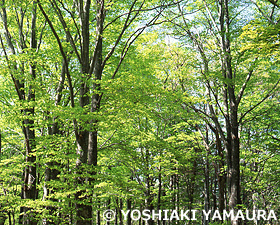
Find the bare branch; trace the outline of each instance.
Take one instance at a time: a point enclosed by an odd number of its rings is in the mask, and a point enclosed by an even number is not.
[[[180,1],[175,2],[164,5],[161,5],[146,9],[142,9],[142,7],[139,7],[139,9],[136,9],[122,14],[118,16],[104,26],[104,30],[109,26],[114,23],[114,22],[122,17],[135,12],[138,14],[141,12],[145,12],[152,11],[158,9],[160,9],[168,7],[173,6],[183,1],[184,0],[180,0]],[[145,2],[144,0],[142,4]]]
[[[57,14],[62,25],[68,39],[69,40],[72,47],[77,57],[80,64],[82,64],[81,56],[80,55],[77,50],[76,46],[74,42],[74,40],[71,34],[70,33],[69,28],[68,28],[66,23],[63,17],[60,9],[56,3],[57,2],[52,0],[51,3],[56,12],[56,14]]]
[[[278,4],[278,0],[266,0],[275,6],[279,8],[280,8],[280,5]]]
[[[278,80],[271,90],[270,90],[264,98],[255,105],[248,110],[240,117],[239,122],[240,124],[242,121],[242,120],[245,116],[256,108],[263,103],[266,99],[270,97],[272,93],[276,88],[278,85],[280,81],[280,79],[278,79]]]
[[[280,138],[278,138],[272,135],[268,134],[271,138],[279,142],[280,142]]]
[[[196,125],[196,129],[198,130],[203,141],[205,147],[208,152],[210,149],[210,147],[207,142],[201,130],[198,125]]]
[[[236,102],[237,106],[238,106],[240,102],[243,95],[244,91],[245,90],[248,83],[252,75],[253,71],[252,69],[250,72],[249,70],[249,72],[244,83],[243,84],[238,94]]]
[[[204,5],[209,16],[214,26],[217,33],[221,32],[220,31],[216,22],[215,21],[211,12],[209,9],[208,5],[206,4],[205,0],[203,0]]]
[[[139,13],[139,11],[137,12],[133,18],[129,21],[129,19],[131,15],[132,10],[137,1],[138,0],[134,0],[134,1],[131,6],[128,13],[126,20],[123,26],[122,30],[119,35],[114,45],[106,56],[102,63],[103,67],[102,65],[103,68],[106,62],[112,55],[115,50],[116,47],[120,41],[125,31],[136,17]],[[144,4],[145,1],[144,0],[139,8],[142,8]]]
[[[46,24],[46,20],[42,28],[39,39],[37,48],[36,52],[38,52],[40,48],[42,41],[43,35],[45,28]]]
[[[271,23],[273,23],[273,22],[270,17],[266,15],[255,1],[251,0],[251,1],[257,8],[262,15]],[[274,5],[274,6],[278,6],[274,4],[276,4],[276,2],[274,3],[271,2],[274,2],[273,0],[267,0],[270,2]]]
[[[166,8],[161,8],[161,9],[156,16],[153,17],[146,25],[142,27],[137,29],[127,40],[124,47],[118,64],[111,79],[115,79],[114,78],[118,71],[128,51],[130,47],[139,36],[143,33],[146,28],[151,26],[155,25],[156,22],[161,14],[164,10]]]
[[[5,31],[5,36],[9,47],[12,52],[12,54],[16,54],[14,53],[16,52],[14,46],[12,42],[12,38],[9,31],[7,23],[7,16],[6,9],[1,3],[0,6],[1,10],[2,8],[2,13],[0,13],[1,19],[2,19]]]
[[[74,22],[75,28],[76,26],[78,37],[79,35],[79,37],[80,42],[82,38],[81,37],[80,30],[75,20],[75,18],[73,14],[73,12],[72,12],[66,8],[61,0],[58,0],[60,4],[61,4],[63,9],[70,14],[71,17],[73,22]],[[81,46],[81,43],[80,44]]]
[[[73,107],[75,107],[74,98],[73,87],[70,74],[69,72],[69,68],[67,58],[62,45],[60,39],[53,26],[53,25],[48,16],[44,10],[39,0],[38,0],[38,4],[41,11],[49,25],[56,39],[59,46],[60,51],[64,60],[65,64],[66,73],[68,81],[70,91],[71,105]]]
[[[19,99],[20,100],[24,99],[23,98],[22,94],[21,94],[19,81],[15,79],[12,73],[10,71],[10,75],[14,83]],[[7,54],[6,49],[4,45],[3,40],[1,35],[0,33],[0,38],[1,46],[4,52],[5,57],[9,70],[12,71],[10,65],[9,59]]]
[[[23,22],[26,10],[24,11],[21,10],[23,9],[20,9],[21,13],[21,18],[19,21],[19,16],[17,11],[15,7],[14,9],[16,14],[16,20],[18,25],[19,31],[20,41],[19,39],[21,46],[22,50],[23,49],[27,48],[27,46],[25,42],[26,41],[23,34]]]
[[[100,147],[101,150],[105,144],[113,137],[117,130],[117,128],[112,134]],[[114,143],[113,142],[113,144],[114,144]]]

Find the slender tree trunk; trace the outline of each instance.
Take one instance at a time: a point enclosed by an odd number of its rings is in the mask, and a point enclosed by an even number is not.
[[[37,182],[36,163],[36,157],[33,151],[36,147],[35,139],[34,120],[32,119],[26,119],[23,123],[23,129],[25,138],[26,154],[26,161],[28,164],[24,171],[24,177],[23,181],[24,181],[22,189],[22,199],[30,199],[35,200],[37,196],[37,190],[36,186]],[[31,49],[36,50],[37,46],[36,35],[36,20],[37,8],[36,3],[33,3],[32,17],[31,32],[30,45]],[[28,225],[36,225],[37,221],[34,219],[35,217],[31,210],[27,207],[22,207],[21,212],[25,215],[20,218],[20,223]],[[34,87],[30,84],[28,96],[28,101],[33,102],[35,101],[35,92]],[[36,66],[34,61],[30,66],[30,73],[33,80],[35,80],[36,76]],[[35,107],[23,110],[24,114],[27,115],[34,116],[34,108]]]
[[[98,200],[98,209],[96,215],[96,225],[100,225],[101,223],[100,207],[100,200]]]
[[[107,202],[107,206],[106,209],[110,210],[110,206],[111,202],[110,197]],[[110,221],[108,221],[107,220],[106,225],[110,225]]]
[[[146,180],[146,186],[145,197],[146,197],[145,201],[146,209],[147,209],[151,212],[154,208],[153,204],[152,203],[152,197],[153,199],[151,192],[151,179],[148,174]],[[147,221],[148,223],[148,225],[154,225],[154,220],[153,222],[152,218]]]
[[[6,220],[5,211],[0,211],[0,225],[4,225]],[[0,162],[2,157],[2,151],[1,153],[2,147],[2,133],[0,129]],[[2,206],[0,202],[0,204],[0,209]]]
[[[123,200],[121,199],[119,199],[120,206],[119,209],[119,213],[118,211],[119,215],[119,225],[123,225],[123,221],[122,214],[121,210],[123,210]]]
[[[97,93],[100,89],[100,85],[98,81],[100,81],[102,76],[103,67],[102,66],[102,37],[104,17],[104,0],[96,0],[97,11],[96,20],[97,21],[96,34],[97,37],[96,42],[94,61],[93,60],[94,68],[93,72],[95,79],[96,83],[93,84],[93,94],[90,103],[88,95],[89,89],[87,83],[82,83],[80,90],[80,106],[84,107],[90,104],[90,108],[91,112],[98,112],[100,105],[100,95]],[[89,122],[93,125],[93,131],[81,131],[78,136],[77,140],[78,144],[78,154],[80,157],[80,163],[83,164],[93,165],[95,167],[97,164],[97,152],[98,146],[97,137],[98,129],[97,120],[93,120]],[[83,7],[79,4],[80,10],[80,21],[82,29],[82,40],[83,50],[81,55],[81,59],[83,64],[81,70],[82,74],[87,74],[87,76],[91,76],[90,68],[89,51],[89,21],[90,1],[88,0]],[[91,196],[87,196],[87,201],[91,204],[85,205],[82,203],[77,205],[77,214],[78,218],[77,225],[82,224],[80,225],[92,224],[91,220],[92,216]],[[85,182],[93,188],[93,182],[94,180],[90,178]],[[87,223],[81,218],[88,218]],[[94,175],[94,170],[90,175]],[[84,181],[80,181],[83,183]]]
[[[236,100],[234,82],[227,83],[227,86],[230,109],[230,133],[228,138],[230,139],[229,144],[231,144],[231,152],[228,151],[228,156],[227,154],[229,165],[229,209],[236,209],[237,204],[241,204],[240,191],[240,149],[238,127],[239,129],[237,110],[238,112],[238,105]],[[230,42],[230,22],[228,4],[228,0],[222,0],[222,9],[224,18],[225,26],[222,30],[223,36],[222,44],[223,48],[224,58],[226,72],[226,76],[230,82],[234,80],[232,69]],[[240,224],[237,220],[232,220],[232,225]]]
[[[157,207],[158,213],[160,209],[161,211],[161,198],[162,184],[161,169],[161,167],[159,167],[159,173],[158,177],[159,183],[158,192]],[[158,219],[158,225],[162,224],[161,223],[160,219],[159,221]]]
[[[60,166],[58,162],[55,161],[54,155],[48,155],[48,157],[53,158],[51,162],[47,163],[45,171],[45,179],[44,190],[44,194],[43,198],[46,199],[48,198],[50,194],[55,192],[56,190],[55,191],[52,187],[53,191],[51,193],[49,186],[48,187],[48,182],[55,180],[57,181],[59,179],[58,176],[60,173],[60,171],[56,169],[53,169],[54,165],[56,166]],[[63,59],[63,61],[61,69],[61,75],[60,80],[58,84],[55,102],[55,106],[61,105],[60,104],[60,102],[62,98],[62,92],[64,88],[64,84],[65,80],[66,70],[65,68],[66,64]],[[53,136],[59,134],[60,134],[58,121],[57,123],[56,119],[58,118],[53,118],[53,124],[48,129],[48,134],[49,136]],[[57,207],[53,206],[48,206],[47,209],[48,210],[50,215],[53,215]],[[55,224],[52,220],[46,219],[45,225],[48,225]],[[57,202],[58,200],[53,198],[49,199],[53,201],[53,202]]]
[[[129,210],[129,212],[131,212],[132,206],[131,200],[129,199],[127,199],[127,210]],[[131,214],[131,213],[128,213],[127,220],[127,225],[132,225]]]
[[[205,169],[204,173],[205,172],[204,190],[204,208],[205,212],[208,212],[210,209],[210,196],[209,189],[210,191],[209,186],[210,186],[209,183],[209,175],[210,177],[209,170],[209,153],[207,150],[206,162]],[[208,219],[207,221],[205,216],[203,216],[203,223],[204,225],[208,225],[209,223]]]
[[[224,166],[224,160],[223,151],[220,138],[218,132],[216,132],[216,145],[218,150],[218,154],[220,158],[218,165],[219,166],[218,175],[217,173],[218,178],[219,196],[219,201],[218,199],[219,205],[219,209],[220,215],[223,215],[223,211],[225,208],[225,173],[223,172]]]

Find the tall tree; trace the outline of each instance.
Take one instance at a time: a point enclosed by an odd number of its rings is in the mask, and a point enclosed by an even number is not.
[[[96,115],[100,108],[100,104],[102,96],[100,83],[105,68],[112,56],[118,51],[120,55],[118,63],[112,69],[111,79],[115,77],[126,54],[129,48],[138,36],[148,27],[155,24],[162,12],[169,4],[159,3],[147,3],[135,0],[124,3],[120,2],[108,3],[103,0],[92,1],[74,1],[72,5],[65,1],[49,0],[51,7],[49,10],[45,2],[38,2],[39,7],[47,22],[59,46],[60,52],[65,63],[66,72],[70,94],[71,107],[74,108],[80,107],[84,115]],[[77,224],[92,224],[92,216],[91,195],[85,194],[86,185],[92,188],[92,181],[94,180],[86,175],[85,165],[88,165],[91,172],[97,164],[98,138],[98,119],[95,116],[91,117],[86,117],[85,121],[79,121],[75,117],[73,121],[77,146],[77,152],[78,158],[76,164],[77,176],[77,185],[82,187],[76,194]],[[65,38],[69,41],[71,50],[80,69],[80,76],[76,77],[76,81],[80,84],[78,106],[74,94],[75,91],[72,83],[73,77],[71,73],[65,49],[62,44],[62,39],[59,35],[61,27],[63,29]],[[133,30],[133,24],[140,22],[143,17],[143,12],[152,12],[147,18],[146,24]],[[60,21],[60,27],[55,27],[53,18],[50,17],[48,11],[52,11],[57,19]],[[92,172],[90,176],[91,178],[96,172]],[[69,24],[70,21],[74,26],[70,27]],[[112,32],[114,32],[114,39],[112,39]],[[74,14],[77,10],[78,15]],[[120,6],[122,10],[118,9]]]
[[[36,155],[34,153],[36,146],[34,123],[34,113],[35,91],[34,84],[36,77],[36,59],[35,55],[39,48],[37,30],[37,5],[35,1],[33,1],[28,4],[17,3],[15,6],[12,2],[6,2],[3,0],[1,3],[1,16],[5,39],[7,44],[5,45],[2,35],[0,36],[1,44],[9,71],[11,77],[21,105],[21,113],[23,118],[22,123],[22,128],[25,139],[25,146],[26,150],[25,154],[26,158],[26,166],[23,173],[23,182],[21,195],[22,199],[27,199],[35,200],[38,194],[37,191]],[[38,224],[34,218],[34,212],[31,212],[27,206],[23,206],[21,209],[20,223],[25,224]],[[25,22],[30,20],[30,28],[26,29]],[[20,54],[24,57],[15,58]],[[11,18],[15,19],[14,23],[12,22]],[[9,24],[13,24],[12,28]]]
[[[244,107],[243,99],[250,93],[250,85],[255,86],[261,74],[257,74],[258,68],[262,67],[257,54],[249,56],[249,52],[243,49],[242,45],[239,41],[243,28],[248,22],[241,16],[244,12],[243,7],[247,7],[248,3],[242,1],[240,5],[224,0],[214,2],[206,1],[199,1],[196,5],[186,4],[178,4],[177,19],[169,20],[174,27],[174,35],[182,40],[184,37],[188,37],[186,42],[189,49],[193,48],[196,53],[199,64],[193,62],[188,65],[197,65],[200,71],[197,71],[199,81],[203,83],[204,89],[199,95],[196,89],[195,94],[201,96],[206,105],[199,103],[186,102],[185,105],[203,117],[211,130],[215,134],[216,141],[220,154],[225,151],[227,159],[227,171],[228,205],[230,209],[236,209],[241,203],[240,172],[240,130],[246,116],[268,99],[275,92],[280,80],[274,80],[275,83],[267,86],[269,91],[259,101],[254,103],[250,108]],[[189,96],[190,88],[184,83],[184,79],[180,79],[180,83],[186,96]],[[194,12],[189,18],[187,9]],[[232,220],[232,224],[237,224],[240,222]],[[224,204],[221,200],[220,205],[223,209]],[[237,18],[242,22],[234,23]],[[271,78],[275,76],[272,72]],[[180,66],[185,66],[186,62]],[[222,174],[220,178],[224,178]],[[248,12],[252,17],[254,16]]]

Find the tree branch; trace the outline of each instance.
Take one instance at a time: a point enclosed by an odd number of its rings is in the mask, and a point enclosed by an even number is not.
[[[62,25],[68,39],[69,40],[72,47],[77,57],[80,64],[82,64],[81,56],[80,56],[78,52],[72,36],[70,33],[69,28],[68,28],[66,23],[63,17],[60,9],[54,0],[52,0],[51,3],[56,12],[56,14],[57,14]]]
[[[74,109],[75,106],[74,99],[73,87],[70,74],[69,72],[69,68],[67,58],[62,45],[60,39],[53,26],[53,25],[48,16],[44,10],[39,0],[38,1],[38,5],[42,13],[49,25],[56,39],[59,46],[60,51],[64,60],[65,64],[66,73],[68,81],[70,92],[71,105]]]
[[[238,123],[241,123],[243,118],[249,113],[254,110],[254,109],[260,105],[268,98],[269,98],[274,90],[278,85],[280,81],[280,79],[278,79],[278,80],[271,90],[270,90],[264,98],[254,106],[252,107],[241,116]]]
[[[243,84],[238,94],[236,102],[237,106],[238,106],[240,102],[243,95],[244,91],[245,90],[248,83],[252,75],[253,71],[252,69],[250,72],[249,70],[249,72],[244,83]]]

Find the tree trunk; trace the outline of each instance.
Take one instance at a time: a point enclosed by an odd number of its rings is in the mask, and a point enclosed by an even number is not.
[[[152,197],[153,199],[151,192],[151,179],[148,174],[146,180],[146,184],[145,199],[145,205],[147,210],[148,208],[149,212],[153,212],[151,211],[155,208],[154,207],[152,204]],[[153,222],[152,218],[147,221],[148,225],[154,225],[154,220]]]
[[[36,145],[35,141],[34,120],[27,118],[22,121],[22,129],[24,134],[25,144],[25,161],[28,165],[24,169],[22,178],[23,184],[22,183],[21,198],[24,199],[30,199],[35,200],[37,196],[36,181],[37,181],[36,166],[36,157],[34,152]],[[10,74],[15,86],[16,91],[18,95],[20,101],[35,102],[35,91],[32,85],[29,86],[28,95],[26,99],[24,79],[18,80],[20,79],[16,78],[11,69]],[[5,37],[8,44],[9,49],[13,55],[16,55],[16,50],[14,46],[13,38],[10,33],[8,24],[7,15],[6,9],[2,1],[1,6],[2,11],[1,15],[3,23]],[[34,0],[31,16],[31,25],[30,29],[31,33],[30,40],[30,48],[35,51],[37,49],[36,32],[37,5]],[[37,224],[37,222],[32,219],[31,210],[26,207],[21,207],[20,211],[22,214],[19,218],[19,224]],[[23,26],[22,24],[18,24],[18,30],[20,37],[20,46],[18,50],[24,52],[27,47],[25,41],[28,37],[24,37],[22,32]],[[21,112],[25,117],[34,117],[34,107],[22,109]],[[33,60],[33,62],[29,64],[31,78],[34,80],[36,76],[36,64]],[[24,64],[22,63],[17,66],[13,66],[12,70],[13,69],[18,72],[24,74],[25,72]],[[23,20],[24,14],[22,11],[19,14]],[[5,50],[5,51],[6,60],[9,61],[9,58]],[[3,49],[5,49],[1,37],[1,44]],[[26,215],[28,211],[31,215]]]
[[[229,165],[229,209],[236,209],[237,204],[241,204],[240,191],[240,167],[239,163],[240,159],[240,149],[238,129],[239,126],[238,121],[238,115],[237,113],[238,109],[238,105],[236,100],[235,91],[235,87],[233,82],[229,82],[227,85],[230,109],[230,130],[229,143],[227,143],[231,145],[231,151],[228,151],[228,156],[227,154]],[[234,77],[233,77],[231,57],[230,40],[230,22],[228,4],[228,0],[223,0],[221,8],[223,12],[225,26],[222,30],[223,34],[222,35],[222,43],[226,73],[226,77],[227,77],[229,81],[233,81]],[[237,220],[232,220],[232,225],[240,224]]]
[[[36,163],[36,157],[33,151],[36,147],[35,136],[34,123],[34,119],[26,119],[23,123],[23,129],[25,138],[26,154],[26,161],[28,164],[24,171],[24,177],[23,181],[24,181],[22,189],[22,199],[30,199],[35,200],[37,197],[37,190],[36,185],[37,183]],[[36,50],[37,46],[36,35],[36,26],[37,6],[35,2],[33,3],[32,16],[31,32],[30,45],[31,49]],[[22,207],[21,211],[25,215],[21,219],[22,224],[31,225],[36,225],[37,221],[33,218],[35,217],[32,212],[32,210],[27,207]],[[28,101],[33,102],[35,101],[35,92],[34,87],[30,84],[28,96]],[[35,80],[36,76],[36,66],[34,61],[30,66],[30,73],[33,80]],[[35,107],[23,110],[23,113],[26,115],[34,116],[34,108]]]
[[[210,209],[210,200],[209,185],[210,187],[209,182],[209,175],[210,177],[209,170],[209,153],[207,150],[206,162],[205,169],[204,173],[205,172],[204,190],[204,208],[205,212],[208,212]],[[207,218],[204,215],[203,218],[203,223],[204,225],[208,225],[209,223],[209,221],[205,219]]]
[[[222,172],[224,168],[224,158],[223,151],[220,138],[218,132],[216,132],[216,145],[218,150],[218,154],[220,158],[219,162],[218,163],[219,168],[217,176],[218,176],[219,197],[218,201],[219,203],[219,209],[220,215],[223,215],[223,211],[225,208],[225,174],[226,173]]]
[[[158,213],[161,209],[161,198],[162,184],[161,171],[161,167],[159,167],[159,173],[158,177],[159,183],[158,192],[157,207]],[[158,225],[159,225],[161,224],[161,220],[158,220]]]
[[[119,206],[118,210],[117,214],[118,212],[119,221],[119,225],[123,225],[123,221],[122,214],[121,210],[123,210],[123,202],[121,198],[118,200]]]
[[[96,225],[100,225],[101,223],[100,207],[100,201],[99,199],[97,205],[98,203],[98,209],[96,215]]]
[[[132,207],[131,200],[129,199],[127,199],[127,210],[130,210],[128,211],[131,212]],[[127,225],[132,225],[131,214],[132,213],[129,213],[128,212],[127,221]]]

